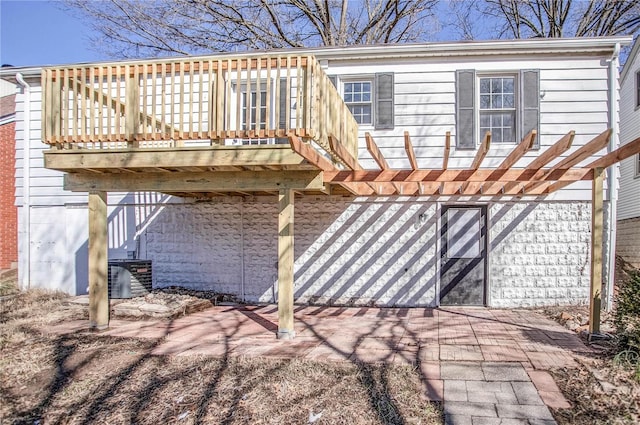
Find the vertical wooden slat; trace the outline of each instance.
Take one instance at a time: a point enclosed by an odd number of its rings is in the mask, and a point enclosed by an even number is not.
[[[115,99],[117,100],[115,109],[114,122],[114,136],[112,140],[116,141],[121,139],[121,111],[119,106],[121,98],[121,79],[122,67],[117,65],[114,69],[115,79]],[[109,89],[111,88],[111,84],[109,84]]]
[[[80,80],[78,94],[81,98],[80,111],[80,133],[82,142],[87,142],[88,138],[87,111],[87,94],[86,96],[87,86],[87,68],[85,67],[81,69],[80,76]],[[90,96],[92,92],[91,88],[88,88]]]
[[[294,282],[294,191],[290,189],[280,189],[279,194],[278,246],[278,338],[287,340],[295,338],[294,321],[294,296],[293,292]]]
[[[148,72],[149,64],[142,64],[142,71],[139,77],[139,81],[141,86],[142,108],[138,115],[144,117],[146,117],[149,114],[148,109]],[[140,129],[141,139],[146,140],[150,140],[149,125],[146,118],[144,118],[140,123],[141,128]]]
[[[222,61],[219,59],[217,63],[216,80],[216,139],[220,140],[222,135],[223,130],[225,130],[225,115],[230,115],[231,112],[225,113],[225,80],[223,70]],[[231,70],[230,66],[227,66],[227,81],[231,80]],[[229,60],[228,64],[230,64]]]
[[[313,64],[311,56],[307,56],[307,62],[305,68],[304,79],[305,85],[304,106],[305,104],[304,113],[304,126],[307,132],[312,129],[311,121],[311,117],[312,87],[311,83]]]
[[[183,139],[185,138],[184,105],[185,100],[184,97],[185,88],[184,77],[184,72],[185,62],[180,62],[179,65],[180,70],[179,75],[179,84],[178,88],[179,92],[179,108],[178,106],[179,114],[179,118],[178,135],[179,141],[177,142],[177,146],[183,146]]]
[[[108,264],[107,260],[108,242],[107,211],[107,196],[106,192],[90,192],[88,201],[89,209],[88,265],[89,271],[89,314],[90,326],[101,330],[108,327],[109,320],[108,277]]]
[[[43,72],[46,82],[43,86],[44,94],[44,102],[42,122],[45,123],[45,129],[44,138],[50,145],[53,141],[55,136],[53,129],[54,128],[53,121],[55,119],[56,111],[52,101],[54,89],[52,71],[52,70],[46,68]]]
[[[100,113],[99,117],[99,134],[101,135],[101,139],[105,139],[104,135],[106,134],[106,141],[112,141],[112,136],[115,132],[115,125],[117,113],[116,109],[112,107],[112,88],[113,82],[112,67],[108,66],[106,69],[106,94],[107,104],[105,109],[101,107],[100,111],[105,111],[106,115],[105,132],[102,127],[103,119]],[[103,81],[104,79],[102,73],[104,68],[100,67],[98,76],[99,82],[99,89],[101,96],[105,96],[105,91],[103,88]],[[113,121],[112,118],[112,113],[113,115]]]
[[[209,59],[208,66],[209,66],[208,71],[208,121],[207,136],[213,144],[214,132],[215,125],[217,118],[217,100],[215,96],[216,89],[217,85],[217,76],[222,74],[219,70],[215,75],[216,81],[213,80],[214,76],[213,69],[213,61]]]
[[[62,89],[62,136],[63,134],[62,141],[66,143],[70,140],[68,138],[69,134],[69,87],[68,89],[69,78],[68,69],[65,68],[63,72]]]
[[[276,60],[276,68],[275,87],[274,91],[275,95],[274,108],[275,109],[274,126],[276,129],[276,136],[280,130],[285,130],[280,128],[280,108],[281,98],[280,100],[281,75],[282,59],[279,55]]]
[[[62,142],[62,132],[61,128],[62,124],[62,78],[61,71],[57,69],[55,78],[52,82],[51,96],[52,114],[51,121],[52,119],[52,127],[53,141],[56,145]]]
[[[70,121],[71,119],[70,127],[71,137],[70,141],[76,142],[80,141],[78,137],[80,133],[79,128],[79,110],[80,108],[78,82],[78,77],[79,69],[75,68],[71,69],[70,81],[69,79],[71,89],[70,96],[72,95],[71,106]]]
[[[174,94],[175,90],[175,80],[174,82],[175,74],[175,62],[172,62],[170,66],[169,77],[168,75],[169,81],[169,98],[170,118],[168,123],[171,127],[171,138],[175,140],[177,136],[175,132],[176,125],[175,114],[175,98]]]
[[[204,62],[201,60],[199,63],[199,84],[198,95],[199,93],[198,100],[198,139],[203,139],[203,107],[204,85]]]
[[[154,140],[154,141],[158,140],[159,132],[163,131],[164,125],[164,119],[163,115],[158,115],[157,85],[157,67],[154,63],[151,68],[152,72],[151,73],[151,112],[150,110],[151,116],[156,118],[160,124],[161,128],[159,129],[154,126],[152,126],[150,130],[151,132],[149,138]]]
[[[291,57],[287,55],[286,62],[286,68],[285,105],[285,134],[288,134],[291,127],[291,65]]]
[[[296,130],[296,134],[301,134],[300,130],[302,126],[302,113],[304,108],[302,102],[302,94],[304,89],[303,85],[302,64],[301,57],[297,55],[296,60],[296,81],[297,85],[296,90],[296,120],[295,124]]]
[[[222,126],[220,131],[223,138],[228,133],[232,126],[231,119],[231,106],[230,98],[232,91],[232,78],[231,74],[232,66],[232,62],[239,66],[238,60],[233,61],[229,58],[227,61],[227,66],[228,78],[225,79],[224,90],[221,95],[222,97],[222,105],[224,105],[226,101],[226,107],[224,106],[222,111],[220,111],[222,116],[224,117]]]
[[[250,120],[251,116],[251,104],[252,84],[251,73],[252,65],[252,61],[249,57],[247,60],[247,64],[246,75],[247,73],[246,82],[245,109],[245,131],[250,133],[251,129],[251,124]]]
[[[271,90],[271,81],[272,77],[271,73],[272,67],[272,59],[269,57],[266,64],[266,101],[265,120],[266,122],[265,129],[268,135],[272,129],[271,114],[272,97]],[[276,109],[278,104],[273,104],[276,105]]]
[[[167,88],[167,84],[166,65],[162,63],[161,68],[161,73],[160,77],[161,79],[160,83],[161,91],[161,119],[162,127],[161,132],[162,136],[161,139],[166,139],[170,136],[167,131],[167,122],[166,118],[167,110],[166,104]]]
[[[94,67],[89,68],[89,84],[88,82],[89,90],[89,139],[91,142],[95,142],[96,126],[96,104],[95,89],[96,71]]]
[[[235,128],[236,132],[236,138],[241,129],[241,71],[241,67],[242,59],[238,59],[235,61],[236,65],[236,124]]]
[[[589,332],[592,334],[600,332],[600,320],[602,289],[602,261],[603,239],[603,168],[594,168],[594,178],[592,184],[592,211],[591,242],[591,265],[590,288],[590,309]]]
[[[261,124],[260,126],[261,118],[261,73],[261,58],[257,58],[256,69],[256,105],[255,120],[256,122],[255,127],[257,137],[262,137],[261,132]]]

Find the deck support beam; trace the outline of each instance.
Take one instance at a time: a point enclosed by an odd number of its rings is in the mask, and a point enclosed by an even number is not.
[[[595,334],[600,332],[600,321],[602,286],[602,261],[603,237],[603,168],[595,168],[592,189],[592,215],[591,238],[591,265],[590,288],[590,309],[589,334]]]
[[[108,259],[107,255],[108,249],[107,206],[107,192],[90,192],[88,201],[89,213],[89,230],[88,253],[89,283],[89,316],[91,328],[102,330],[108,328],[109,320],[108,277]]]
[[[278,244],[278,339],[282,339],[289,340],[295,338],[294,321],[294,296],[293,292],[294,280],[294,191],[291,189],[279,189]]]

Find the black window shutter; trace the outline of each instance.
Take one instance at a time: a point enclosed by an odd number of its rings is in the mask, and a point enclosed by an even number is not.
[[[374,115],[375,123],[375,129],[394,129],[394,73],[377,73],[375,76],[375,111]]]
[[[532,130],[536,130],[537,134],[536,138],[534,142],[533,149],[540,149],[539,112],[540,91],[539,84],[539,70],[534,70],[521,70],[520,80],[522,89],[521,104],[521,123],[520,140]]]
[[[476,83],[475,70],[456,70],[456,145],[457,149],[476,149],[475,134],[475,85]]]

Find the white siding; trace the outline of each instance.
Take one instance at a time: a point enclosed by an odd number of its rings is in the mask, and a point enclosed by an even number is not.
[[[456,121],[455,98],[455,69],[474,69],[479,72],[508,72],[515,73],[522,69],[540,69],[540,134],[541,150],[531,150],[515,167],[525,167],[531,160],[571,130],[575,130],[576,136],[572,148],[565,156],[582,146],[609,127],[608,92],[608,65],[599,58],[576,58],[558,57],[534,58],[528,57],[519,59],[491,60],[484,58],[465,61],[459,60],[396,60],[392,66],[384,59],[355,62],[333,60],[329,61],[328,73],[348,78],[360,75],[372,76],[375,72],[394,72],[395,129],[375,131],[372,126],[361,126],[359,156],[364,168],[377,168],[366,148],[363,132],[370,132],[392,168],[408,168],[409,164],[404,149],[403,131],[410,133],[419,165],[423,168],[441,168],[445,134],[449,130],[452,135],[452,148],[449,164],[450,168],[467,168],[476,154],[476,150],[455,150]],[[591,200],[590,185],[577,183],[552,196],[548,199]],[[510,152],[514,145],[492,144],[482,167],[497,166]],[[582,162],[583,166],[595,158],[591,158]],[[607,153],[604,148],[597,156]]]
[[[623,145],[640,136],[640,107],[635,107],[636,72],[640,71],[640,49],[638,45],[633,50],[634,56],[628,58],[629,63],[624,66],[630,66],[621,82],[620,103],[620,144]],[[620,186],[618,206],[618,220],[640,217],[640,178],[636,174],[636,163],[639,157],[635,155],[621,162],[620,167]],[[635,43],[639,43],[638,38]]]

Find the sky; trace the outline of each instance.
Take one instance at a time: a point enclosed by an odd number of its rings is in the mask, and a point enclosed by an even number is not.
[[[105,56],[90,49],[89,45],[88,36],[91,32],[90,28],[81,21],[60,9],[62,3],[51,0],[0,0],[0,63],[16,66],[28,66],[51,65],[108,60]]]

